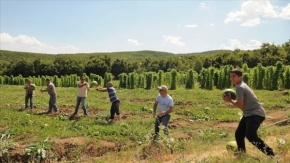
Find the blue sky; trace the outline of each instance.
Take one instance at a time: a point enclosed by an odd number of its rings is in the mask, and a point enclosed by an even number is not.
[[[216,1],[148,1],[102,1],[52,0],[32,1],[21,0],[1,0],[0,9],[1,9],[0,24],[0,49],[5,50],[21,51],[56,54],[63,53],[81,53],[149,50],[162,51],[176,53],[186,53],[197,52],[220,49],[254,49],[259,48],[261,44],[266,42],[278,44],[284,43],[290,39],[290,0],[242,0],[224,1],[220,0]]]

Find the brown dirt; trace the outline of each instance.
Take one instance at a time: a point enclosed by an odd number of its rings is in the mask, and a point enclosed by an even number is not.
[[[154,102],[155,98],[149,98],[145,99],[141,98],[143,99],[139,98],[132,98],[128,100],[131,102],[146,102],[150,101]]]
[[[5,126],[0,126],[0,132],[1,132],[7,129]]]
[[[189,132],[181,132],[179,133],[175,133],[171,136],[174,138],[181,141],[182,140],[186,140],[194,138],[192,137],[197,133]]]
[[[169,122],[168,127],[169,129],[173,129],[178,127],[191,125],[194,123],[189,121],[190,120],[186,120],[182,118],[176,118],[178,119],[174,119],[170,121]]]
[[[58,161],[65,160],[69,160],[73,159],[74,156],[72,154],[73,152],[77,147],[82,145],[86,143],[86,138],[84,137],[73,137],[71,138],[66,138],[62,139],[56,138],[52,139],[55,143],[53,150],[56,154],[56,157]]]
[[[26,145],[21,145],[17,146],[9,151],[9,159],[14,161],[17,162],[27,162],[29,158],[29,157],[23,154],[26,147]]]
[[[231,131],[235,131],[239,123],[237,122],[221,122],[216,124],[215,124],[213,128],[216,130],[224,130]]]
[[[271,124],[279,121],[284,120],[288,118],[287,114],[286,114],[282,112],[270,112],[272,113],[267,113],[266,116],[265,123],[267,124]]]

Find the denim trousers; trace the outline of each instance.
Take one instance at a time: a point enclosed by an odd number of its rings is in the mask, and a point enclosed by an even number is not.
[[[75,110],[74,114],[77,114],[78,112],[79,105],[81,104],[84,114],[85,115],[87,115],[86,106],[86,97],[77,97],[76,107]]]
[[[254,116],[249,116],[245,117],[243,116],[236,130],[235,135],[236,140],[238,148],[238,150],[246,152],[245,142],[244,138],[247,138],[249,142],[253,144],[255,146],[261,151],[267,155],[274,156],[274,152],[273,151],[268,145],[264,143],[264,141],[259,138],[257,134],[257,131],[260,125],[264,120],[265,118],[260,116],[252,115]]]
[[[48,112],[52,112],[52,108],[55,112],[58,112],[58,108],[56,104],[56,95],[50,95],[49,104],[49,108]]]
[[[160,124],[161,122],[162,126],[164,126],[163,130],[165,135],[168,135],[168,128],[167,128],[171,115],[169,114],[165,114],[167,115],[161,116],[162,117],[157,116],[155,122],[155,134],[156,136],[159,132],[160,128]]]

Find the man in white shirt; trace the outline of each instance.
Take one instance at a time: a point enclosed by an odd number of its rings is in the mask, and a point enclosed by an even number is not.
[[[155,121],[155,134],[154,139],[156,139],[159,132],[160,124],[161,122],[163,128],[164,134],[167,135],[168,135],[168,131],[167,127],[171,116],[170,114],[173,110],[174,103],[172,97],[166,93],[168,93],[168,88],[165,86],[159,86],[158,89],[160,94],[157,97],[153,107],[153,116],[156,120]],[[156,117],[156,115],[157,105],[158,107],[158,113]]]
[[[80,104],[81,103],[83,111],[85,116],[88,116],[86,108],[86,103],[87,91],[90,90],[89,84],[86,82],[84,76],[83,76],[80,78],[81,80],[77,82],[78,93],[77,94],[77,101],[75,111],[73,115],[76,115],[78,113],[78,109]]]

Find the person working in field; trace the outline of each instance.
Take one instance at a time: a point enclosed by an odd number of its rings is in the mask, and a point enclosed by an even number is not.
[[[170,114],[173,110],[174,103],[172,98],[169,94],[168,96],[168,88],[165,86],[160,86],[159,88],[158,86],[159,94],[157,97],[153,106],[153,116],[155,119],[155,132],[154,139],[156,139],[158,135],[160,127],[160,122],[164,128],[164,130],[163,128],[164,134],[168,135],[168,129],[167,127],[171,116]],[[157,105],[158,107],[158,112],[156,115]]]
[[[27,80],[27,84],[24,85],[24,89],[26,90],[25,99],[25,109],[29,108],[28,107],[28,99],[30,102],[30,109],[34,108],[33,107],[33,96],[35,88],[36,87],[31,87],[32,81],[33,80],[29,79]]]
[[[59,113],[59,110],[56,104],[56,99],[57,95],[56,93],[56,89],[54,85],[50,80],[49,78],[46,79],[47,87],[46,89],[42,89],[39,91],[44,92],[48,92],[49,96],[50,94],[49,105],[49,111],[48,109],[47,114],[52,113],[52,109],[56,112],[54,113]]]
[[[78,91],[77,96],[77,101],[75,110],[73,114],[74,115],[76,115],[78,113],[78,109],[80,104],[81,103],[83,111],[85,116],[88,116],[86,108],[86,103],[87,91],[90,90],[89,84],[86,82],[84,76],[83,76],[79,79],[81,80],[77,82],[77,87]]]
[[[236,89],[236,100],[232,100],[230,96],[223,95],[223,100],[230,103],[239,108],[243,111],[243,116],[239,123],[235,133],[235,138],[238,146],[238,150],[235,154],[239,155],[246,152],[245,142],[244,138],[246,137],[251,143],[264,153],[269,156],[275,156],[273,150],[260,139],[257,134],[257,131],[260,125],[265,119],[265,111],[263,107],[262,107],[253,91],[247,84],[243,82],[243,74],[241,70],[237,69],[230,70],[230,77],[231,83],[235,85]]]
[[[110,101],[112,104],[111,103],[110,116],[110,121],[108,122],[112,123],[114,121],[115,113],[117,116],[117,120],[120,120],[121,119],[120,114],[120,108],[119,110],[120,101],[117,96],[115,88],[113,86],[112,82],[108,82],[107,84],[107,88],[101,88],[99,85],[96,89],[97,91],[106,92],[107,90],[109,97]]]

